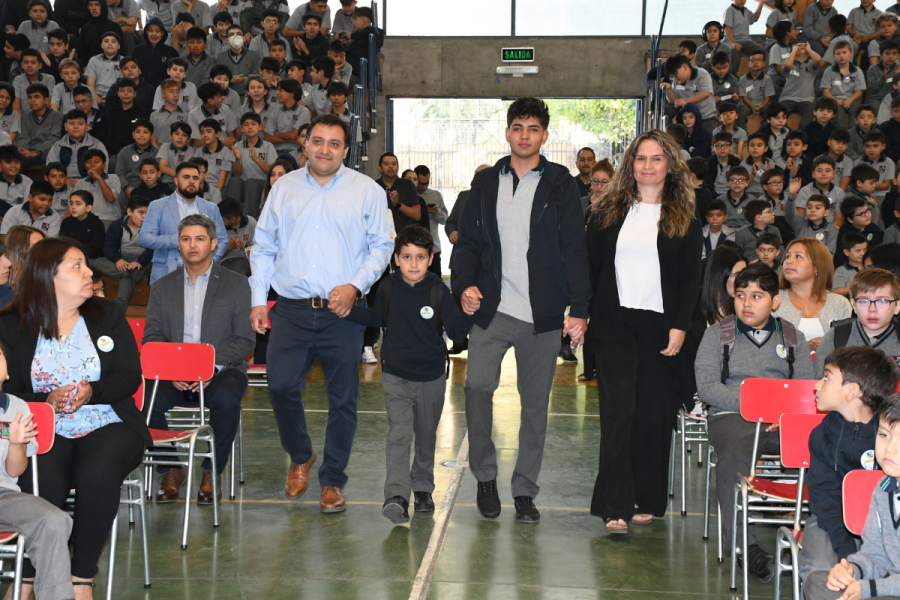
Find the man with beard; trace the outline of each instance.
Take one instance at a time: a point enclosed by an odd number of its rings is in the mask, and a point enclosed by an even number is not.
[[[577,186],[580,197],[591,196],[591,190],[590,182],[591,178],[591,171],[596,161],[596,157],[594,152],[590,147],[585,147],[580,150],[576,156],[576,166],[579,174],[573,177]]]
[[[346,506],[342,491],[348,479],[346,472],[356,427],[359,389],[359,350],[362,346],[364,328],[345,319],[354,304],[365,306],[363,297],[382,275],[392,254],[391,226],[384,189],[373,180],[342,165],[351,141],[349,127],[337,114],[321,114],[310,124],[307,136],[308,167],[286,174],[273,186],[258,221],[250,259],[252,274],[250,281],[252,297],[251,325],[257,333],[265,334],[269,317],[272,321],[267,357],[269,392],[283,448],[292,458],[284,489],[288,498],[298,498],[306,491],[316,454],[307,429],[302,394],[315,359],[319,358],[325,377],[329,406],[322,464],[317,473],[321,487],[320,510],[324,513],[343,512]],[[270,285],[279,295],[271,313],[267,313],[266,303]]]
[[[152,270],[149,283],[151,287],[156,280],[183,265],[183,261],[178,244],[178,225],[184,217],[194,214],[207,215],[215,224],[218,241],[212,258],[218,262],[224,255],[228,247],[228,236],[217,205],[197,197],[201,182],[198,167],[188,162],[182,162],[176,168],[175,182],[176,192],[171,195],[151,202],[141,232],[140,242],[143,247],[154,250]]]

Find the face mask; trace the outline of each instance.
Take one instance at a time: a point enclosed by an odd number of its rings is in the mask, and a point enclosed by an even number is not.
[[[229,43],[232,48],[236,50],[243,46],[243,38],[237,34],[233,34],[229,39]]]

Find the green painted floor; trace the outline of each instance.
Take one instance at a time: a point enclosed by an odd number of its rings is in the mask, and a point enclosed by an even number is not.
[[[113,597],[119,599],[408,599],[438,514],[415,514],[409,526],[393,527],[381,514],[386,424],[377,368],[363,365],[358,427],[345,492],[349,507],[344,514],[322,515],[318,509],[318,485],[313,468],[310,490],[300,501],[288,501],[282,489],[289,460],[282,450],[265,388],[252,388],[244,403],[244,423],[246,484],[238,488],[236,501],[221,503],[221,528],[213,530],[211,507],[192,508],[188,550],[179,549],[183,504],[147,507],[152,589],[143,589],[139,527],[130,528],[122,508]],[[688,517],[680,517],[679,490],[668,517],[644,527],[633,526],[630,537],[607,537],[599,520],[588,513],[599,449],[599,426],[596,387],[575,382],[581,367],[560,364],[552,394],[549,425],[538,503],[543,512],[539,525],[516,525],[508,483],[516,455],[519,407],[515,384],[515,359],[510,352],[495,403],[494,437],[500,462],[499,486],[505,509],[496,521],[483,520],[475,507],[475,479],[466,473],[426,597],[433,599],[657,599],[677,597],[728,598],[728,566],[716,561],[715,532],[710,542],[702,542],[703,469],[697,467],[693,453],[688,471]],[[454,469],[441,464],[455,459],[465,434],[463,381],[466,359],[453,358],[453,371],[438,436],[435,500],[439,507]],[[327,401],[321,373],[314,370],[306,393],[307,416],[314,444],[323,442]],[[95,599],[105,597],[106,555],[101,560]],[[751,583],[752,597],[772,597],[773,586]],[[762,530],[759,535],[765,547],[773,546],[774,530]]]

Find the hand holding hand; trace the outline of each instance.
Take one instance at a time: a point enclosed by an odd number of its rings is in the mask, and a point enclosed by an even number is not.
[[[138,261],[133,261],[128,263],[127,268],[129,270],[141,269],[141,265]]]
[[[832,591],[841,591],[851,584],[856,581],[853,568],[846,559],[842,559],[841,562],[833,567],[830,572],[827,581],[827,587]]]
[[[118,271],[126,271],[128,263],[123,259],[119,259],[116,263],[116,267]]]
[[[457,242],[458,236],[458,231],[454,231],[450,233],[448,237],[451,243],[454,244]]]
[[[343,318],[350,314],[351,309],[357,298],[357,288],[351,284],[345,284],[334,288],[329,294],[329,309],[338,317]]]
[[[563,335],[568,335],[571,339],[570,347],[574,349],[583,343],[584,335],[586,331],[587,325],[586,319],[576,318],[570,316],[566,316],[564,322]]]
[[[76,387],[75,384],[68,384],[68,385],[60,387],[49,393],[46,402],[52,406],[55,413],[60,413],[62,408],[65,404],[67,395]]]
[[[464,311],[467,315],[473,315],[480,307],[480,300],[484,298],[477,286],[471,286],[464,291],[461,297],[461,304]]]

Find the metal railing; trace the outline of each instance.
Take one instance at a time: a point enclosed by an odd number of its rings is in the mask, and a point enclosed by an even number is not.
[[[370,117],[370,121],[369,128],[372,133],[377,133],[376,108],[377,93],[380,86],[378,85],[380,66],[380,56],[377,49],[376,39],[374,34],[370,34],[368,39],[369,53],[369,63],[368,78],[364,80],[368,91],[368,106]]]
[[[663,62],[659,55],[659,50],[668,7],[668,0],[666,0],[661,17],[658,35],[651,35],[650,62],[651,68],[655,69],[655,77],[649,81],[646,102],[646,111],[644,115],[644,130],[656,128],[663,128],[665,124],[666,104],[665,90],[660,86],[663,82]]]

